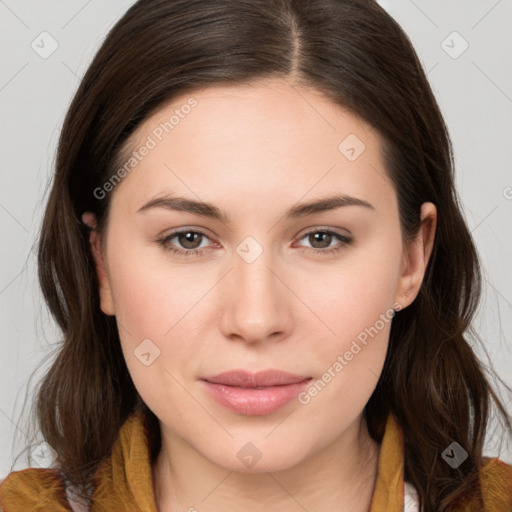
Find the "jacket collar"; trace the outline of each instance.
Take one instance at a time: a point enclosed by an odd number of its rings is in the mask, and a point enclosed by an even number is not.
[[[402,512],[404,508],[404,446],[403,433],[398,421],[392,413],[389,413],[387,419],[383,438],[381,444],[378,465],[378,474],[373,496],[370,512]]]
[[[129,417],[120,430],[120,434],[113,448],[112,456],[101,464],[95,474],[95,489],[92,496],[93,502],[90,512],[109,512],[113,510],[133,510],[135,505],[138,512],[157,512],[154,495],[147,427],[140,412]],[[379,456],[377,481],[374,491],[370,512],[402,512],[404,500],[404,454],[403,433],[395,416],[391,412],[387,419]]]

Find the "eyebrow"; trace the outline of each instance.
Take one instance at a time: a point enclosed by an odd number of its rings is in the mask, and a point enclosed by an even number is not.
[[[155,208],[161,208],[176,211],[192,213],[214,219],[224,223],[229,223],[230,219],[226,213],[210,203],[188,199],[181,197],[166,197],[155,198],[144,204],[136,213],[143,213]],[[333,210],[341,207],[352,206],[359,206],[370,209],[376,210],[369,202],[355,197],[344,195],[334,195],[331,196],[296,205],[292,207],[285,213],[284,218],[289,219],[295,219],[318,213]]]

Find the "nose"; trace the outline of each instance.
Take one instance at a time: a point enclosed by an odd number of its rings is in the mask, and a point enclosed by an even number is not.
[[[223,292],[224,296],[221,323],[221,329],[226,337],[233,340],[239,339],[252,344],[269,340],[276,341],[290,335],[292,323],[292,305],[293,294],[287,286],[289,275],[270,254],[271,250],[265,250],[254,261],[249,262],[235,253],[233,257],[233,269],[228,274]]]

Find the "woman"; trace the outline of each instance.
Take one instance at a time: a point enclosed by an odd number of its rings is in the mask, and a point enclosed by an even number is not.
[[[49,307],[63,331],[63,345],[39,392],[37,414],[44,437],[59,455],[54,468],[12,472],[0,486],[2,510],[178,511],[258,510],[385,511],[512,511],[512,468],[498,459],[486,459],[481,455],[492,398],[511,429],[510,421],[469,345],[469,327],[479,296],[480,277],[477,256],[454,190],[452,153],[447,130],[417,56],[401,28],[375,2],[367,0],[281,1],[188,1],[146,0],[135,3],[110,32],[86,74],[71,105],[61,133],[55,176],[38,246],[40,281]]]

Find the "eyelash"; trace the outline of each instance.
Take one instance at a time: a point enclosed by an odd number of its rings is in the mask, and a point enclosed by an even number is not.
[[[353,242],[352,238],[327,229],[314,229],[307,232],[297,240],[301,240],[314,233],[320,233],[332,235],[340,241],[340,244],[331,248],[325,249],[317,249],[306,247],[303,248],[314,255],[323,254],[333,255],[344,249]],[[187,250],[176,248],[169,245],[171,240],[178,235],[186,233],[192,233],[199,234],[207,238],[210,238],[206,234],[200,231],[188,229],[175,231],[157,241],[165,250],[170,252],[179,256],[202,256],[207,248]]]

